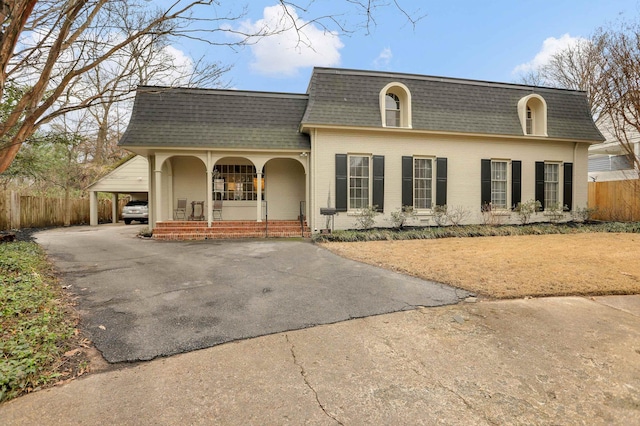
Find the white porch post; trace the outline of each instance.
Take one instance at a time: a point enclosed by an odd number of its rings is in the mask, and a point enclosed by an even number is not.
[[[262,189],[261,191],[262,185],[262,172],[257,172],[256,175],[257,179],[256,180],[256,184],[257,202],[256,206],[257,222],[262,222]]]
[[[97,226],[98,224],[98,205],[97,192],[95,191],[90,191],[89,195],[90,205],[90,225],[93,226]]]
[[[156,170],[154,170],[154,174],[155,180],[154,185],[155,195],[154,193],[155,211],[155,222],[163,221],[162,206],[162,174],[161,170],[158,170],[156,164]]]
[[[308,226],[310,226],[309,211],[310,213],[310,194],[309,196],[310,188],[310,179],[309,174],[306,168],[305,169],[305,210],[303,213],[305,217],[304,218],[307,223]]]
[[[212,160],[212,156],[210,151],[208,151],[207,154],[206,173],[207,185],[207,200],[206,202],[208,227],[212,226],[213,217],[213,213],[212,209],[213,207],[213,190],[212,171],[213,167]]]
[[[148,196],[149,218],[149,229],[154,229],[156,220],[155,205],[155,172],[154,174],[155,166],[155,155],[151,155],[147,157],[148,163],[148,167],[147,174],[149,182],[148,183]]]
[[[112,194],[112,223],[114,223],[114,224],[118,222],[118,196],[119,194],[117,192]]]

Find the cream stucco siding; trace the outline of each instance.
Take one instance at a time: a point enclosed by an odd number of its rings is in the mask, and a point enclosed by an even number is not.
[[[298,161],[287,159],[272,159],[265,164],[266,186],[266,199],[268,203],[268,211],[269,219],[280,220],[295,220],[299,217],[300,202],[305,200],[305,178],[303,166]]]
[[[535,162],[574,163],[573,194],[573,207],[585,207],[587,203],[587,143],[557,142],[541,138],[531,139],[478,137],[470,136],[415,134],[407,132],[315,129],[311,132],[314,173],[312,184],[313,199],[310,226],[314,229],[324,228],[324,219],[319,213],[320,207],[327,207],[327,197],[331,199],[331,207],[335,207],[335,154],[380,155],[385,156],[384,191],[384,212],[376,218],[376,226],[390,226],[390,214],[401,207],[402,197],[402,156],[446,157],[448,161],[447,186],[447,206],[460,207],[469,211],[469,216],[465,223],[481,223],[481,159],[518,160],[522,162],[522,202],[535,198]],[[335,228],[340,229],[354,228],[356,218],[352,212],[344,212],[335,217]],[[424,211],[419,224],[428,224],[429,215]],[[505,222],[517,222],[516,214],[504,218]],[[541,213],[536,220],[546,220]],[[560,200],[562,200],[562,184],[560,184]]]
[[[117,192],[121,193],[138,192],[147,192],[149,187],[148,176],[148,163],[146,158],[141,156],[136,156],[131,159],[114,170],[88,188],[90,191],[103,192]]]
[[[190,203],[193,201],[207,201],[206,168],[205,164],[197,157],[175,157],[171,158],[171,164],[173,179],[169,176],[170,181],[165,185],[165,189],[171,188],[171,179],[173,182],[173,192],[172,203],[174,209],[177,205],[177,199],[182,198],[186,198],[188,203],[188,212],[190,215],[191,209]],[[173,211],[164,213],[164,218],[172,219]],[[169,202],[163,205],[168,206]]]

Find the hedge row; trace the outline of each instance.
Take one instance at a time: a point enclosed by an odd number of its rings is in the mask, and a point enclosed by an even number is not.
[[[410,228],[399,230],[384,228],[378,228],[367,230],[345,230],[335,231],[330,234],[313,234],[313,242],[345,242],[424,239],[473,237],[502,236],[538,235],[553,234],[570,234],[599,232],[620,233],[640,233],[640,222],[609,222],[585,223],[567,222],[569,223],[554,224],[504,225],[498,226],[480,225]]]

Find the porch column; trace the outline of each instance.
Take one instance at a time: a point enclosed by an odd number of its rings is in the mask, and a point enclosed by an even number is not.
[[[213,215],[212,209],[213,207],[213,192],[212,169],[213,169],[211,152],[209,150],[207,153],[206,175],[207,183],[207,200],[206,202],[208,227],[212,227]]]
[[[257,171],[256,175],[257,179],[256,178],[257,185],[256,183],[257,203],[257,208],[256,212],[257,216],[257,222],[262,222],[262,190],[261,192],[262,184],[262,173]]]
[[[155,211],[155,222],[163,221],[162,206],[162,174],[161,170],[156,169],[154,172],[155,181],[154,184],[154,189],[155,195],[154,193]]]
[[[305,217],[304,218],[307,223],[308,226],[310,226],[309,211],[310,213],[310,179],[309,172],[308,174],[306,167],[305,169],[305,210],[303,213]]]
[[[114,223],[114,224],[118,222],[118,194],[117,192],[112,194],[112,223]]]
[[[97,226],[98,224],[98,203],[97,192],[93,191],[89,191],[90,209],[90,225],[93,226]]]

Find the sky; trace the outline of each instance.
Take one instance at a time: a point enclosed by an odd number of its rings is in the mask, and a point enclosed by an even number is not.
[[[640,0],[569,0],[541,1],[505,0],[466,1],[456,0],[442,1],[398,0],[405,11],[419,11],[418,15],[425,15],[413,28],[399,12],[391,7],[380,10],[375,14],[376,23],[367,35],[364,29],[348,35],[327,30],[307,21],[309,17],[300,11],[299,23],[306,24],[303,36],[309,40],[311,48],[295,43],[296,35],[290,31],[277,36],[264,38],[249,46],[233,49],[223,46],[207,46],[201,43],[183,41],[173,46],[186,54],[196,57],[203,55],[208,59],[233,67],[224,77],[230,89],[305,93],[313,66],[397,72],[501,82],[520,82],[521,74],[542,64],[554,52],[582,38],[587,38],[599,27],[613,24],[621,19],[640,20]],[[276,0],[249,0],[246,16],[230,25],[233,30],[250,31],[265,22],[275,25],[282,10]],[[309,8],[310,14],[341,13],[349,4],[344,0],[315,0]],[[360,17],[346,14],[347,24],[352,26]],[[233,36],[224,34],[215,40],[235,41]],[[297,4],[309,5],[309,0],[300,0]]]

